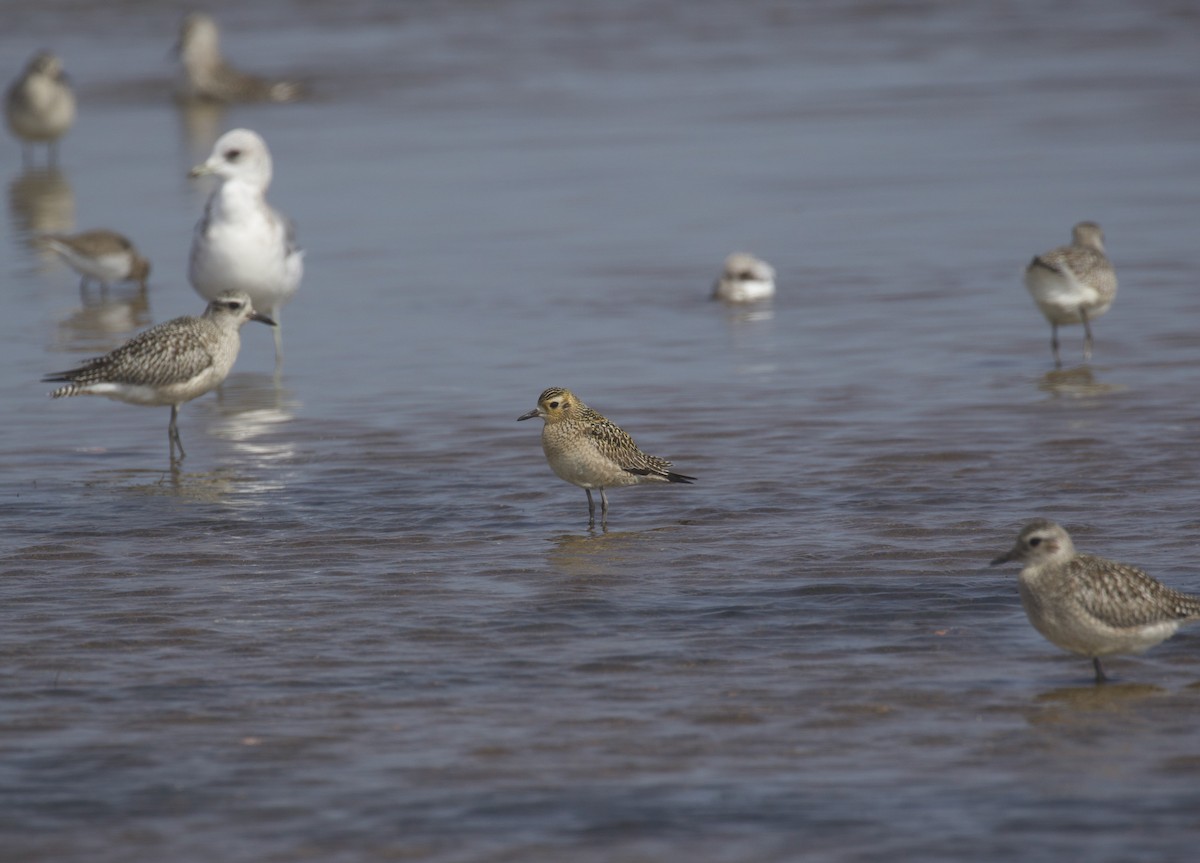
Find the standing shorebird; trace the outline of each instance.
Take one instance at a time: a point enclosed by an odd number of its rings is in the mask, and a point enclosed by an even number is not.
[[[722,274],[714,284],[713,299],[736,303],[751,302],[771,297],[775,292],[775,271],[768,263],[747,253],[733,253],[726,258]]]
[[[601,500],[601,523],[605,525],[608,509],[605,489],[651,482],[692,483],[696,478],[669,471],[671,462],[642,452],[631,437],[618,426],[585,404],[566,388],[550,387],[541,394],[536,408],[519,417],[518,421],[539,417],[543,419],[542,444],[546,458],[555,474],[566,481],[586,490],[589,510],[589,526],[594,524],[595,509],[591,489],[599,489]]]
[[[1016,560],[1024,565],[1019,575],[1019,594],[1030,622],[1048,640],[1064,650],[1092,658],[1097,684],[1106,680],[1100,657],[1142,652],[1173,635],[1181,623],[1200,619],[1200,598],[1174,591],[1137,568],[1093,555],[1076,552],[1068,532],[1054,522],[1038,518],[1023,527],[1012,550],[990,562],[993,566]]]
[[[150,271],[150,263],[141,256],[128,238],[116,232],[105,229],[96,229],[72,235],[60,234],[46,234],[39,238],[42,243],[57,254],[81,276],[80,288],[83,292],[92,280],[99,281],[103,292],[113,283],[128,281],[137,282],[143,291]]]
[[[295,100],[302,95],[302,89],[298,83],[283,81],[271,81],[233,69],[221,56],[219,31],[215,19],[204,13],[192,12],[183,19],[175,51],[181,62],[183,75],[178,90],[180,99],[219,102],[286,102]]]
[[[1074,225],[1071,245],[1057,248],[1033,258],[1024,273],[1025,284],[1037,305],[1052,327],[1052,349],[1057,367],[1062,367],[1057,330],[1060,325],[1082,323],[1085,333],[1083,357],[1086,362],[1091,358],[1093,339],[1089,321],[1106,312],[1112,304],[1117,291],[1117,280],[1114,268],[1106,256],[1101,227],[1094,222],[1086,221]]]
[[[54,398],[82,395],[100,395],[137,405],[171,407],[168,435],[171,462],[175,462],[176,446],[181,460],[185,455],[177,428],[177,415],[179,406],[212,390],[223,382],[232,368],[240,349],[240,328],[250,319],[274,325],[270,318],[255,311],[248,295],[239,291],[227,291],[210,302],[201,317],[185,316],[171,320],[148,329],[106,355],[90,360],[75,369],[45,376],[43,382],[68,382],[50,394]]]
[[[195,230],[189,262],[189,278],[194,289],[205,299],[213,299],[226,290],[241,290],[250,296],[253,306],[279,324],[282,306],[293,296],[303,275],[303,251],[296,245],[292,223],[268,204],[264,196],[272,178],[272,159],[266,143],[256,132],[237,128],[219,138],[208,160],[192,169],[189,176],[215,175],[219,182],[207,202],[205,211]],[[280,370],[283,356],[281,326],[275,328],[276,371]]]
[[[54,164],[57,160],[57,141],[71,126],[75,117],[75,98],[61,61],[51,52],[41,51],[31,59],[20,77],[13,82],[6,95],[5,111],[9,129],[22,143],[23,160],[27,165],[32,159],[32,145],[40,143],[47,144],[49,163]]]

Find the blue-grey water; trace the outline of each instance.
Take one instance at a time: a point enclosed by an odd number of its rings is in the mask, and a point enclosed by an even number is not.
[[[642,2],[212,3],[232,63],[310,86],[305,103],[185,113],[169,97],[180,4],[49,2],[0,5],[0,72],[13,78],[36,48],[53,47],[74,77],[80,112],[54,171],[23,167],[16,141],[0,141],[6,201],[0,346],[0,858],[17,861],[382,861],[1187,860],[1200,840],[1200,631],[1107,665],[1117,682],[1096,688],[1088,661],[1059,652],[1026,623],[1011,570],[986,567],[1036,514],[1064,522],[1083,549],[1139,564],[1172,586],[1200,593],[1196,379],[1200,309],[1200,11],[1183,2]],[[167,412],[97,399],[50,400],[39,377],[111,348],[144,326],[204,308],[186,280],[187,253],[208,187],[185,179],[220,132],[240,125],[262,132],[276,157],[271,200],[294,219],[307,252],[305,281],[284,315],[285,369],[276,383],[270,332],[251,324],[226,387],[182,408],[183,469],[167,469]],[[588,529],[585,495],[548,470],[534,423],[515,422],[549,385],[568,386],[698,483],[613,491],[608,530]],[[1095,322],[1095,360],[1082,366],[1080,328],[1062,330],[1065,370],[1053,372],[1048,327],[1021,286],[1020,268],[1085,218],[1101,223],[1122,285],[1113,310]],[[103,226],[129,234],[155,265],[146,296],[127,285],[82,300],[75,275],[31,243],[36,232]],[[758,253],[779,270],[776,300],[750,311],[707,300],[724,256],[735,249]]]

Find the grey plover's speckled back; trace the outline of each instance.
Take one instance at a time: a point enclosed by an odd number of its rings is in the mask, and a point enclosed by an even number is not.
[[[183,19],[175,49],[180,61],[182,74],[176,95],[182,100],[197,100],[228,103],[233,102],[283,102],[294,101],[303,95],[302,87],[297,82],[273,81],[235,69],[224,60],[220,48],[220,34],[216,21],[207,13],[191,12]]]
[[[177,415],[179,406],[216,388],[227,377],[240,350],[240,330],[245,321],[254,320],[273,325],[273,321],[255,311],[245,292],[229,291],[210,301],[203,315],[180,317],[148,329],[106,355],[88,361],[74,369],[45,376],[43,381],[67,383],[50,394],[55,398],[83,395],[99,395],[137,405],[172,407],[168,431],[170,458],[174,461],[177,447],[180,459],[185,455],[177,429]]]
[[[150,270],[149,262],[140,254],[129,239],[120,233],[106,229],[96,229],[74,234],[47,234],[40,237],[40,242],[55,253],[81,276],[80,289],[84,290],[92,280],[99,282],[103,289],[117,282],[134,281],[144,290]]]
[[[1085,361],[1091,358],[1093,342],[1090,321],[1107,311],[1113,303],[1117,290],[1116,273],[1105,252],[1103,234],[1100,226],[1093,222],[1080,222],[1073,227],[1071,245],[1057,248],[1033,258],[1024,273],[1025,285],[1052,328],[1052,349],[1056,365],[1062,367],[1057,330],[1060,325],[1082,323],[1085,331],[1083,356]]]
[[[1067,531],[1052,521],[1037,519],[1024,526],[1011,550],[992,561],[992,566],[1012,561],[1023,563],[1018,582],[1022,603],[1033,626],[1047,639],[1064,650],[1092,658],[1097,682],[1106,680],[1100,660],[1104,656],[1141,652],[1173,635],[1181,623],[1200,619],[1200,599],[1168,588],[1138,568],[1096,556],[1077,552]]]
[[[768,263],[750,254],[738,252],[730,255],[725,260],[722,273],[715,283],[712,298],[734,303],[753,302],[773,296],[775,292],[775,271]]]
[[[12,134],[21,141],[24,161],[28,164],[32,159],[32,145],[37,144],[47,145],[51,165],[57,160],[57,141],[70,129],[75,117],[75,97],[60,59],[52,53],[42,50],[31,59],[20,76],[11,84],[6,95],[5,108],[7,124]]]
[[[696,478],[670,471],[671,462],[642,452],[629,435],[614,423],[586,405],[567,389],[551,386],[540,395],[536,408],[519,417],[518,421],[539,417],[544,420],[541,439],[545,455],[555,475],[586,490],[589,510],[589,524],[594,524],[594,502],[590,490],[599,489],[602,503],[602,525],[606,522],[608,507],[605,489],[653,482],[692,483]]]
[[[281,308],[297,290],[303,274],[303,251],[297,246],[292,223],[267,203],[265,194],[271,182],[273,170],[271,155],[263,138],[249,129],[235,129],[222,136],[216,143],[208,160],[192,169],[190,176],[215,175],[218,180],[194,233],[189,262],[189,278],[195,291],[208,300],[229,289],[248,293],[255,308],[281,324]],[[275,327],[276,370],[283,360],[280,326]]]

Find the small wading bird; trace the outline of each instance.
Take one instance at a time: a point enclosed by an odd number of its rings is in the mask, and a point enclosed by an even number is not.
[[[589,526],[594,524],[595,509],[591,489],[598,489],[601,497],[601,523],[606,524],[608,505],[605,489],[647,483],[693,483],[695,478],[670,471],[671,462],[642,452],[631,437],[617,425],[583,403],[570,390],[551,386],[540,395],[536,408],[517,418],[521,421],[537,417],[544,419],[541,441],[547,461],[556,475],[586,491],[589,510]]]
[[[183,101],[195,100],[224,103],[237,102],[286,102],[295,100],[302,95],[302,87],[297,83],[285,81],[272,81],[239,71],[228,64],[221,55],[219,30],[215,20],[207,14],[194,12],[187,15],[183,20],[175,50],[182,67],[182,78],[176,95]]]
[[[28,165],[32,160],[32,148],[34,144],[47,144],[48,160],[52,166],[57,160],[57,141],[71,126],[75,117],[75,98],[61,61],[53,53],[42,51],[33,56],[21,75],[15,80],[7,91],[5,104],[6,118],[10,131],[21,141],[23,160]]]
[[[111,284],[126,281],[136,282],[144,291],[150,270],[150,263],[141,256],[128,238],[116,232],[105,229],[97,229],[71,235],[59,234],[47,234],[40,237],[40,242],[55,253],[81,276],[80,290],[85,291],[90,281],[98,281],[105,292]]]
[[[202,317],[183,316],[149,328],[106,355],[90,360],[74,369],[45,376],[42,381],[67,383],[50,394],[54,398],[87,395],[99,395],[132,404],[150,406],[171,406],[168,434],[170,457],[174,464],[176,447],[181,460],[185,455],[177,428],[177,415],[179,406],[216,388],[228,375],[240,350],[240,330],[245,321],[254,320],[273,326],[273,320],[254,311],[249,297],[244,292],[228,291],[210,301]]]
[[[1173,635],[1181,623],[1200,619],[1200,599],[1168,588],[1138,568],[1092,555],[1076,552],[1068,532],[1054,522],[1039,518],[1025,525],[1011,550],[991,562],[992,566],[1014,561],[1024,564],[1018,582],[1022,603],[1032,625],[1050,642],[1067,651],[1092,658],[1097,683],[1107,680],[1100,657],[1142,652]]]
[[[1073,227],[1071,245],[1057,248],[1033,258],[1025,271],[1025,285],[1052,328],[1052,348],[1056,367],[1062,367],[1057,329],[1061,325],[1082,323],[1085,333],[1083,356],[1085,362],[1091,358],[1093,342],[1090,320],[1106,312],[1112,304],[1117,291],[1117,281],[1114,269],[1106,256],[1101,228],[1093,222],[1080,222]]]

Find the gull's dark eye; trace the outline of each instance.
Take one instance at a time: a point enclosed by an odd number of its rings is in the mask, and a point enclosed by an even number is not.
[[[225,159],[230,162],[235,162],[239,160],[242,154],[242,151],[238,149],[230,149],[225,152]]]
[[[1029,540],[1030,547],[1036,547],[1041,544],[1042,540],[1040,537],[1034,537]]]

